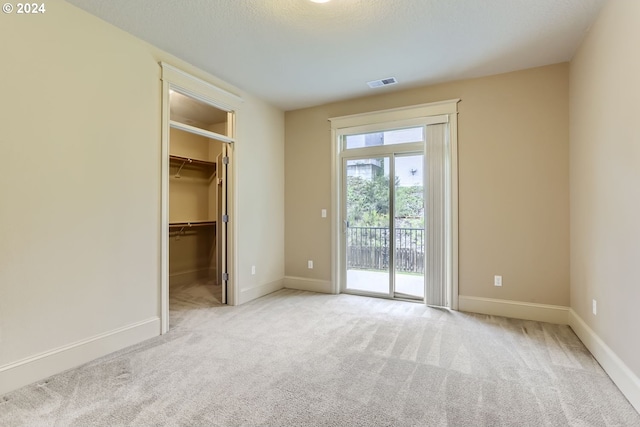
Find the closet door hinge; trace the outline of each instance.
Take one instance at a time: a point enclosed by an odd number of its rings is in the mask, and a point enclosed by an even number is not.
[[[223,273],[222,276],[222,280],[228,281],[229,279],[229,274],[227,273]]]
[[[229,216],[225,214],[226,215],[222,215],[222,222],[224,223],[228,223],[229,221]]]
[[[222,158],[223,164],[228,165],[229,163],[229,157],[227,156],[225,156]]]

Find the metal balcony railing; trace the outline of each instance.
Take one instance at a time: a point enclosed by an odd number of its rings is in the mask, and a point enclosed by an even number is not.
[[[347,268],[352,269],[387,270],[389,266],[390,238],[390,231],[388,227],[347,227]],[[395,257],[396,271],[424,274],[424,228],[395,228],[395,242],[396,252]]]

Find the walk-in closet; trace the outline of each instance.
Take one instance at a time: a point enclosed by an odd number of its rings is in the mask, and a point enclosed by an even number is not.
[[[162,114],[162,161],[161,222],[162,226],[161,253],[161,332],[165,333],[179,324],[187,310],[219,307],[225,304],[237,304],[235,274],[234,241],[235,234],[234,209],[234,152],[236,111],[242,102],[242,98],[165,63],[161,63],[163,107]]]
[[[226,199],[226,178],[223,173],[226,169],[227,155],[227,145],[232,134],[232,114],[178,90],[170,89],[169,94],[170,119],[168,146],[168,278],[171,323],[180,318],[181,313],[194,307],[213,306],[226,303],[225,274],[225,255],[226,247],[224,226],[227,218],[224,212]]]

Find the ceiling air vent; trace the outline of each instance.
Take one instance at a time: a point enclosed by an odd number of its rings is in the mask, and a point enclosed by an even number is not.
[[[386,78],[367,82],[367,85],[371,88],[375,88],[394,84],[398,83],[395,77],[388,77],[390,78]]]

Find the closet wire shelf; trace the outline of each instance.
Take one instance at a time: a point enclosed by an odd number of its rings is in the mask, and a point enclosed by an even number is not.
[[[216,225],[216,221],[203,220],[203,221],[176,222],[169,222],[169,231],[177,232],[178,235],[183,234],[184,230],[195,227],[211,227]]]
[[[195,159],[174,155],[169,156],[170,161],[176,164],[180,163],[180,167],[174,176],[176,179],[181,177],[180,173],[185,166],[186,165],[191,165],[197,168],[208,170],[213,175],[216,171],[216,163],[208,161]]]

